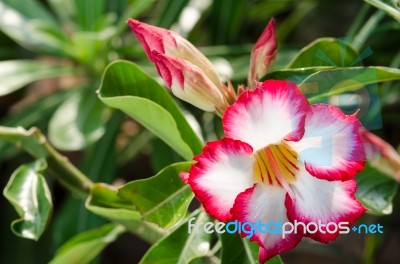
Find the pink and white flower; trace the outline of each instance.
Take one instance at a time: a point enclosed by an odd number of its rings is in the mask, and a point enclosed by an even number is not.
[[[223,117],[223,127],[226,138],[208,143],[204,148],[202,153],[194,158],[196,162],[187,173],[181,173],[182,179],[190,185],[197,198],[209,214],[221,221],[257,222],[300,221],[305,223],[321,221],[322,224],[344,222],[351,226],[366,210],[355,198],[356,184],[354,177],[364,167],[365,155],[363,147],[358,131],[361,125],[354,115],[347,116],[339,109],[333,106],[322,104],[309,105],[308,101],[295,84],[290,82],[269,80],[258,84],[255,90],[246,90],[238,97],[237,101],[228,108]],[[290,235],[282,239],[281,234],[254,234],[251,239],[260,245],[259,260],[261,264],[273,256],[294,248],[304,236],[326,243],[337,238],[338,232],[332,234],[324,232],[307,233],[306,229],[299,233]]]

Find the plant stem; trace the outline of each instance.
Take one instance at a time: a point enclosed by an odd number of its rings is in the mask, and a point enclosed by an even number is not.
[[[69,190],[80,197],[85,198],[89,193],[90,189],[93,184],[92,181],[76,168],[68,159],[68,158],[62,155],[52,147],[45,137],[38,128],[32,128],[28,131],[21,127],[13,128],[15,127],[6,127],[0,126],[0,139],[3,139],[16,145],[21,147],[33,157],[39,159],[44,158],[47,160],[48,166],[54,177]]]

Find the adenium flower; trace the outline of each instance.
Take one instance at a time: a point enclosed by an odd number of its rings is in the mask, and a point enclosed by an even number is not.
[[[228,106],[236,100],[236,93],[228,81],[228,85],[223,84],[211,62],[195,47],[188,41],[175,32],[165,29],[149,25],[133,19],[128,19],[128,23],[133,32],[141,43],[150,61],[154,63],[159,74],[175,96],[205,111],[211,112],[216,111],[221,117]],[[251,56],[250,68],[248,80],[249,88],[254,88],[255,82],[261,78],[268,71],[269,67],[276,55],[277,47],[277,43],[274,30],[275,24],[274,20],[271,20],[254,47]]]
[[[324,224],[346,222],[349,227],[367,210],[355,199],[356,183],[354,176],[364,168],[365,154],[358,131],[361,125],[355,115],[346,115],[339,109],[331,105],[321,104],[310,105],[295,83],[282,81],[269,80],[262,83],[258,83],[255,90],[245,90],[226,111],[223,117],[223,129],[226,137],[220,140],[208,143],[200,154],[194,158],[196,162],[188,172],[180,174],[183,180],[190,185],[195,195],[209,214],[221,221],[234,221],[255,223],[259,220],[263,223],[283,221],[293,223],[297,221],[307,224],[311,222]],[[304,236],[326,243],[337,238],[339,230],[333,233],[318,231],[311,233],[299,226],[298,233],[293,233],[282,239],[281,234],[255,234],[249,239],[259,244],[259,262],[263,263],[270,258],[295,247]]]

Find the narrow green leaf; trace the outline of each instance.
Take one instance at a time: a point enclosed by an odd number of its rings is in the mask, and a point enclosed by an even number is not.
[[[80,150],[99,139],[104,133],[103,114],[105,109],[104,106],[95,94],[91,89],[83,89],[78,92],[66,100],[57,110],[54,114],[49,123],[49,141],[57,148],[66,151]]]
[[[133,118],[169,145],[180,155],[187,160],[191,160],[194,154],[200,153],[202,148],[202,144],[184,117],[182,113],[165,88],[161,87],[155,80],[143,72],[139,67],[132,63],[125,61],[117,61],[109,65],[104,72],[99,91],[99,98],[108,106],[119,109]]]
[[[356,176],[357,183],[357,189],[356,196],[359,201],[368,209],[369,209],[368,213],[376,215],[387,215],[392,213],[393,204],[392,204],[394,196],[396,195],[398,188],[397,182],[390,178],[384,175],[377,170],[366,164],[366,168],[362,171]]]
[[[390,81],[396,80],[400,80],[400,70],[395,68],[381,67],[356,67],[333,69],[314,73],[304,80],[299,86],[303,93],[310,95],[309,101],[312,103],[316,103],[321,101],[325,98],[333,95],[337,95],[342,93],[355,91],[361,89],[367,85]],[[317,94],[313,96],[312,94]]]
[[[17,90],[34,81],[50,78],[58,77],[67,75],[71,75],[75,72],[72,68],[61,67],[53,65],[48,65],[38,61],[30,60],[12,60],[8,61],[0,61],[0,96],[4,96]]]
[[[154,243],[160,238],[163,233],[163,230],[159,228],[154,224],[144,221],[138,211],[134,210],[134,206],[130,202],[122,200],[117,196],[117,191],[114,187],[98,183],[93,185],[90,195],[86,201],[86,208],[90,211],[107,219],[113,222],[123,225],[131,232],[142,238],[150,243]]]
[[[140,262],[140,264],[150,264],[154,263],[161,264],[184,264],[188,263],[193,259],[204,256],[209,252],[211,235],[204,232],[192,232],[188,235],[188,222],[185,221],[176,229],[153,245],[147,252]],[[199,214],[193,224],[198,224],[201,222],[205,222],[211,220],[204,212]]]
[[[166,1],[162,12],[159,18],[159,22],[157,24],[161,27],[166,28],[170,28],[178,19],[182,11],[185,7],[188,4],[189,0],[176,0],[172,1]]]
[[[51,195],[46,182],[41,173],[48,166],[44,160],[37,160],[37,161],[29,164],[20,166],[12,175],[8,183],[3,192],[4,195],[13,206],[21,218],[12,222],[11,227],[13,232],[18,236],[29,239],[38,240],[44,231],[51,215],[52,207]]]
[[[74,4],[74,10],[75,20],[82,30],[87,31],[94,30],[94,26],[99,19],[104,15],[106,4],[107,1],[103,0],[84,0],[86,1],[78,0],[73,0]]]
[[[353,47],[341,40],[333,38],[321,38],[314,41],[308,45],[298,52],[294,59],[290,62],[287,68],[299,68],[319,66],[327,66],[344,67],[348,67],[358,65],[359,61],[359,56],[357,52]]]
[[[120,188],[118,194],[122,199],[131,201],[141,213],[144,219],[165,228],[170,228],[184,218],[186,214],[188,206],[192,199],[193,195],[190,189],[189,185],[183,183],[178,174],[183,171],[188,171],[191,165],[191,162],[183,162],[170,165],[154,176],[143,180],[138,180],[128,183]]]
[[[68,241],[57,251],[55,257],[49,262],[52,264],[60,264],[79,263],[83,264],[88,263],[92,260],[108,245],[116,240],[125,230],[124,226],[112,224],[109,224],[97,229],[92,230],[79,234]]]
[[[379,9],[384,11],[387,14],[392,17],[400,23],[400,4],[399,0],[391,0],[391,5],[381,0],[363,0],[366,2]]]

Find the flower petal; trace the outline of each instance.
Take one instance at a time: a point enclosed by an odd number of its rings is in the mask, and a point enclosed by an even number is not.
[[[232,208],[237,195],[253,185],[252,171],[253,159],[251,158],[252,148],[248,144],[230,139],[226,138],[219,141],[211,142],[205,146],[202,153],[193,159],[198,162],[193,165],[189,171],[190,175],[187,181],[191,186],[194,193],[197,198],[203,205],[206,211],[215,218],[221,221],[227,221],[231,218],[230,209]]]
[[[249,87],[254,87],[255,83],[261,78],[268,72],[269,67],[275,58],[277,53],[277,41],[275,31],[275,20],[271,19],[261,35],[257,41],[252,51],[250,61],[250,66],[248,78]]]
[[[269,80],[259,84],[254,91],[248,90],[241,94],[236,102],[227,109],[223,118],[223,126],[226,137],[240,140],[249,144],[256,150],[263,148],[270,144],[278,143],[283,139],[297,141],[303,137],[305,117],[310,108],[307,100],[294,83],[290,82],[273,80]]]
[[[303,166],[300,171],[295,182],[291,185],[292,189],[292,197],[287,195],[285,201],[285,205],[288,211],[288,218],[292,223],[296,220],[306,224],[313,222],[317,224],[330,225],[325,227],[321,225],[322,233],[319,229],[314,233],[306,233],[305,235],[310,237],[315,240],[326,243],[332,240],[335,240],[340,230],[334,228],[341,222],[348,222],[339,224],[344,227],[350,227],[357,219],[361,217],[366,210],[355,198],[356,187],[356,183],[354,179],[343,181],[329,181],[319,179],[309,174]],[[299,225],[296,232],[303,234],[304,230],[303,226]],[[309,227],[313,230],[314,227]]]
[[[225,110],[228,105],[220,91],[204,74],[198,67],[185,60],[176,58],[154,51],[152,57],[158,71],[167,86],[171,89],[173,94],[179,98],[205,111],[215,111],[221,109]]]
[[[338,108],[334,106],[322,104],[316,104],[311,106],[311,112],[307,115],[305,125],[305,132],[301,141],[288,143],[293,149],[299,153],[299,159],[305,163],[307,171],[313,175],[321,179],[334,180],[345,180],[350,179],[355,176],[358,172],[364,168],[365,158],[365,154],[361,140],[358,131],[361,125],[355,115],[347,116]]]
[[[268,185],[257,184],[253,187],[248,189],[244,192],[239,194],[231,211],[234,220],[236,219],[243,224],[244,222],[268,224],[268,226],[262,227],[258,226],[258,232],[254,234],[250,237],[250,241],[256,241],[260,245],[259,258],[259,263],[263,263],[270,258],[285,251],[292,249],[300,242],[302,236],[301,236],[294,233],[288,234],[283,240],[281,232],[282,223],[288,222],[286,210],[284,202],[286,191],[280,187]],[[245,237],[249,235],[241,231],[241,236]],[[272,221],[275,225],[271,225]]]

